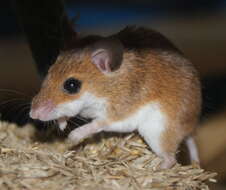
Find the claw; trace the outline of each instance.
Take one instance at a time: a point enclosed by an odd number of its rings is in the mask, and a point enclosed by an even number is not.
[[[64,131],[65,130],[67,125],[67,121],[66,118],[61,118],[59,119],[58,120],[58,124],[61,131]]]

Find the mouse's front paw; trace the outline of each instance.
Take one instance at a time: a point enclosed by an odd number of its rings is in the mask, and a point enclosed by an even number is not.
[[[68,143],[75,145],[79,144],[80,143],[84,140],[84,137],[81,135],[82,134],[75,130],[71,132],[68,137]]]

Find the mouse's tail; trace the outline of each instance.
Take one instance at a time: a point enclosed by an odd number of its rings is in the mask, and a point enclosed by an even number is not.
[[[198,164],[200,163],[198,151],[197,146],[193,137],[191,136],[190,136],[186,138],[185,142],[186,144],[188,149],[191,162],[194,162]]]

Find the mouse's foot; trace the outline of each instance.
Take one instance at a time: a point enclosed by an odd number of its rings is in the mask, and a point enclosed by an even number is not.
[[[88,137],[88,133],[81,127],[75,129],[69,134],[68,138],[69,142],[74,143],[72,144],[76,145],[80,143],[86,138]]]
[[[168,169],[172,167],[176,164],[176,160],[174,156],[172,156],[166,155],[168,156],[163,156],[163,160],[160,166],[160,169]]]

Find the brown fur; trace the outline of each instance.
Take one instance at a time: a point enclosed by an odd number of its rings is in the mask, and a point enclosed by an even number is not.
[[[167,152],[175,152],[178,145],[185,136],[189,135],[197,124],[197,120],[200,112],[201,97],[199,80],[196,71],[188,60],[166,39],[160,34],[151,30],[128,28],[115,35],[123,44],[125,48],[122,65],[118,70],[108,74],[101,73],[95,65],[91,63],[89,45],[86,47],[82,40],[76,44],[83,44],[84,48],[75,47],[75,50],[65,52],[60,55],[56,63],[51,67],[40,92],[33,102],[33,107],[38,106],[40,102],[51,99],[55,105],[79,98],[83,93],[88,91],[98,97],[103,97],[107,99],[109,104],[108,109],[108,117],[110,122],[122,120],[128,117],[144,105],[151,102],[156,102],[160,103],[161,109],[168,117],[168,124],[167,129],[162,136],[162,145]],[[82,81],[82,87],[80,93],[73,95],[69,95],[63,92],[62,87],[64,81],[68,78],[72,76]]]

